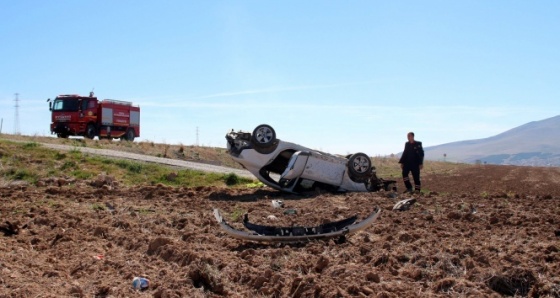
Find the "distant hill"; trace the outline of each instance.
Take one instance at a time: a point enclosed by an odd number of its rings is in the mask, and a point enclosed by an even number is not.
[[[560,115],[539,121],[530,122],[497,135],[488,138],[455,142],[424,148],[425,152],[425,159],[430,160],[444,160],[457,162],[474,163],[482,163],[502,165],[547,166],[560,166]]]

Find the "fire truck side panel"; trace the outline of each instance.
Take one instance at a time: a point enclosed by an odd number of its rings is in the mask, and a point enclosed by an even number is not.
[[[124,137],[129,129],[131,127],[134,131],[134,137],[140,137],[139,126],[140,117],[139,112],[140,112],[139,107],[133,105],[129,102],[113,100],[105,100],[101,102],[102,109],[101,112],[102,116],[101,123],[100,136],[115,137]]]
[[[101,124],[110,126],[113,125],[113,110],[110,108],[101,107],[101,116],[102,114],[101,120]]]
[[[128,127],[129,125],[130,116],[130,112],[128,109],[124,109],[121,107],[117,107],[113,108],[113,124],[116,126],[124,126]]]
[[[140,135],[140,111],[139,107],[133,107],[133,108],[130,112],[130,126],[134,128],[136,137],[139,137]]]

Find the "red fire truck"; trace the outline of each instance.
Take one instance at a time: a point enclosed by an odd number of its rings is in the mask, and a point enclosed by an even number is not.
[[[75,94],[58,95],[52,102],[49,98],[49,108],[52,113],[50,129],[52,134],[56,134],[60,138],[66,138],[69,136],[82,136],[92,139],[96,136],[100,139],[107,139],[120,138],[124,140],[133,141],[135,137],[140,137],[140,107],[135,105],[130,102],[108,99],[99,101],[92,91],[88,96],[82,96]]]

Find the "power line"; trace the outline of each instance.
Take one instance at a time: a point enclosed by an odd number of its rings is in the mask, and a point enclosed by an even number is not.
[[[15,93],[15,116],[14,133],[15,135],[19,135],[20,134],[19,121],[19,93]]]

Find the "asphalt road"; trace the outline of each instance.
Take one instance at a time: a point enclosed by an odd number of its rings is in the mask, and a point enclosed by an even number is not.
[[[246,170],[232,168],[202,163],[178,160],[139,154],[124,152],[116,150],[98,149],[55,144],[41,143],[45,147],[53,149],[66,151],[75,150],[86,153],[111,157],[128,159],[146,162],[151,162],[195,170],[206,172],[225,173],[223,174],[233,173],[239,176],[254,179],[256,177]]]

